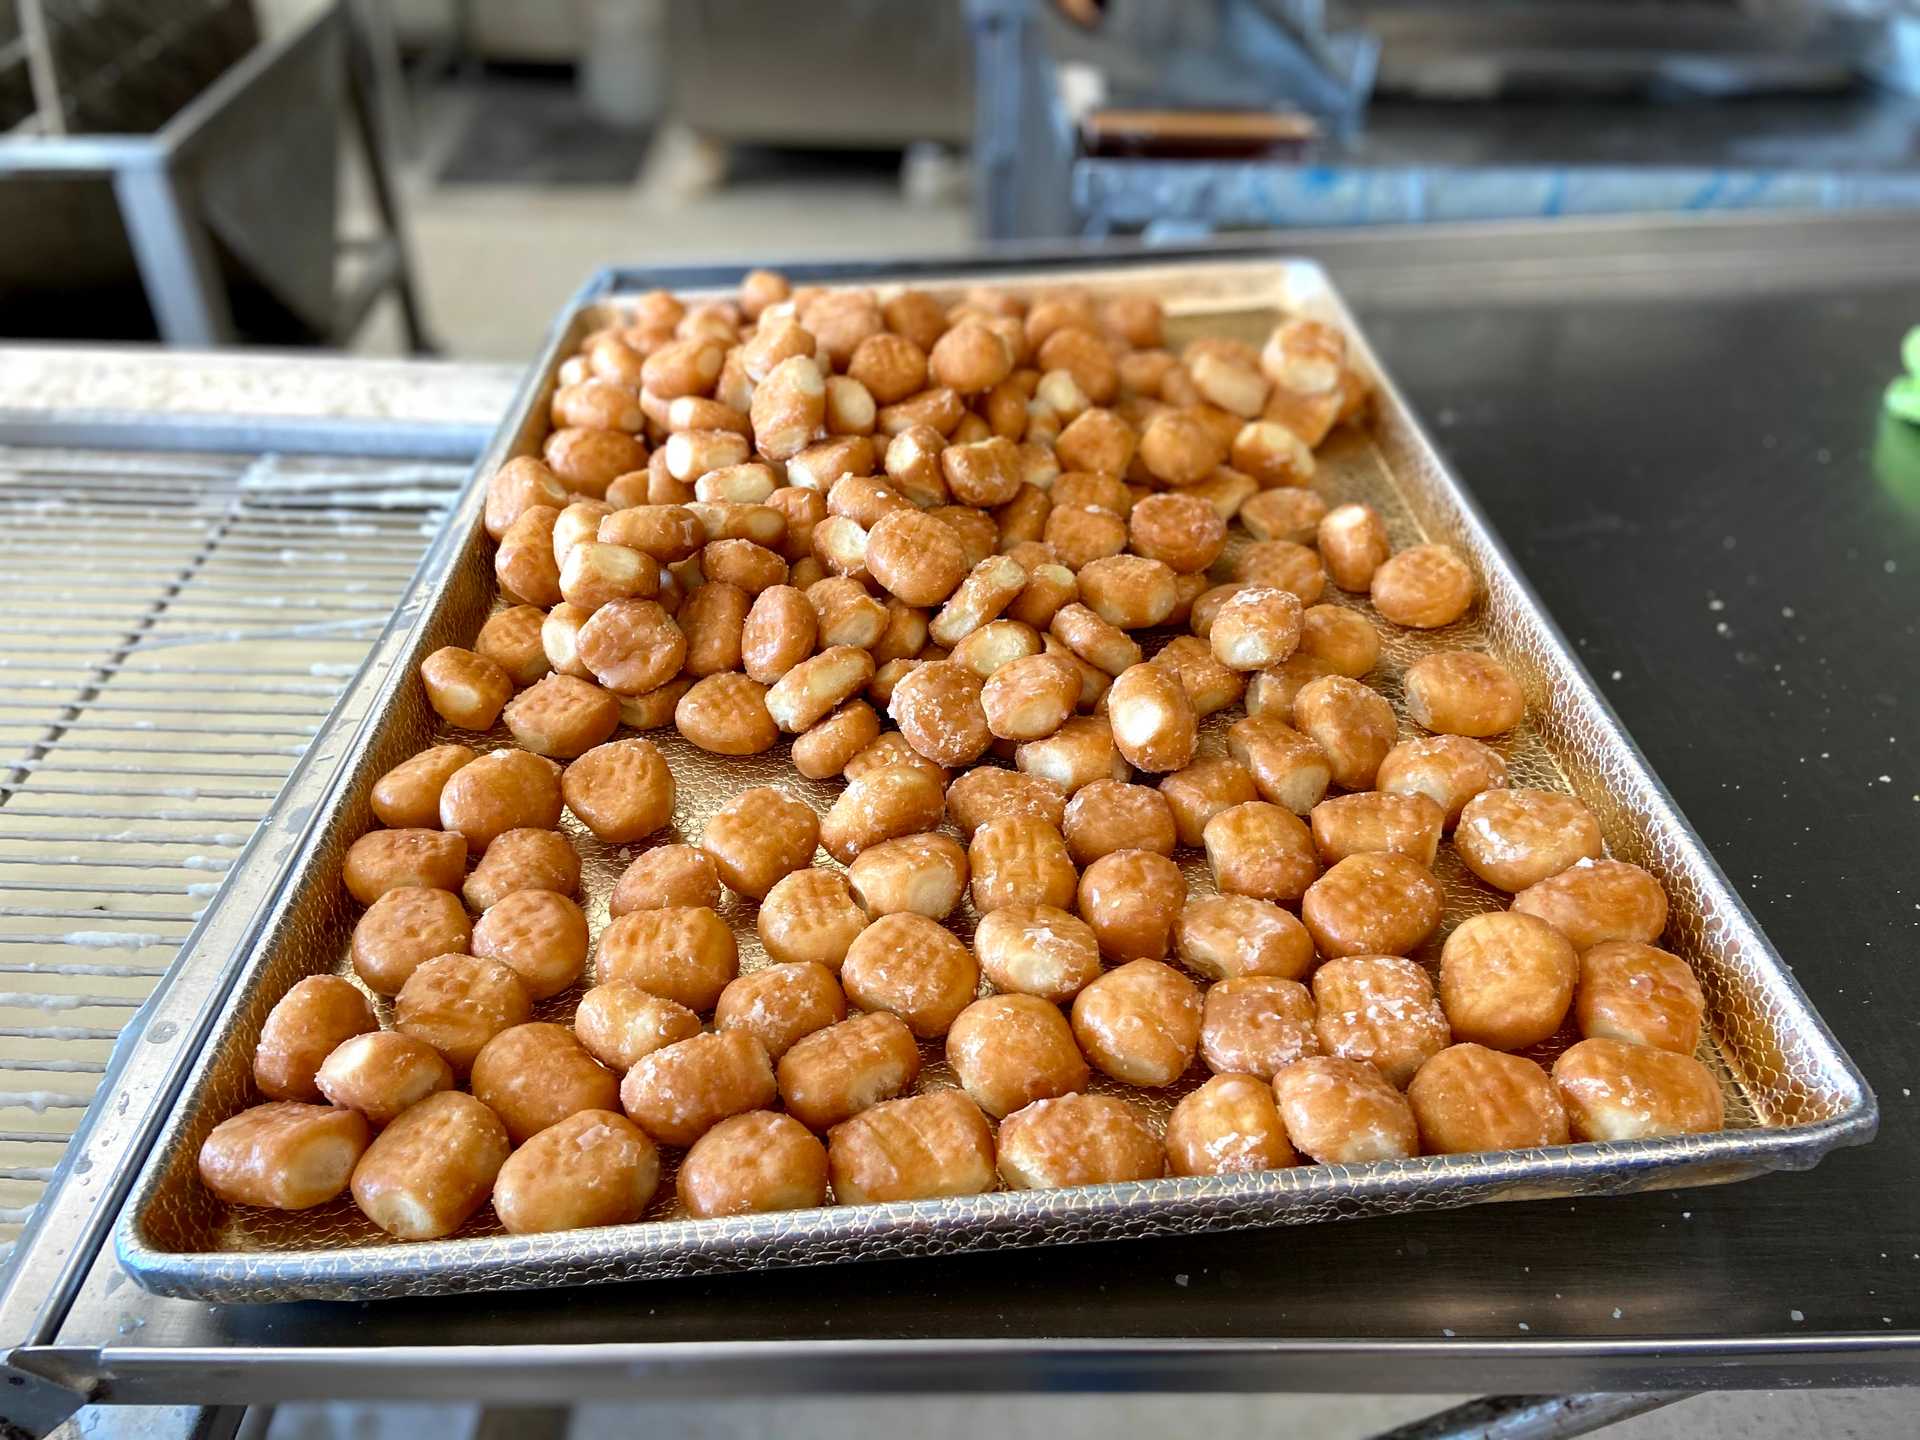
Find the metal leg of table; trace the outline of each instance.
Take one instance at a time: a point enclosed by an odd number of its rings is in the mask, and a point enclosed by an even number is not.
[[[1372,1440],[1569,1440],[1689,1398],[1688,1392],[1672,1393],[1633,1393],[1554,1396],[1487,1396],[1377,1435]]]
[[[373,194],[392,253],[391,286],[399,303],[410,353],[419,355],[436,353],[437,348],[427,335],[414,282],[411,254],[378,110],[375,64],[367,39],[359,30],[357,5],[348,9],[347,92],[354,125],[360,138]]]
[[[233,344],[236,336],[224,284],[211,239],[179,177],[167,164],[155,164],[116,168],[113,181],[120,211],[162,339],[170,345],[201,348]]]

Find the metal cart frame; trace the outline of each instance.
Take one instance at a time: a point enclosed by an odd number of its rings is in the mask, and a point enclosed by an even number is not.
[[[335,242],[360,265],[360,279],[334,298],[330,338],[338,343],[352,336],[381,297],[392,291],[399,304],[409,348],[417,354],[431,350],[416,292],[403,221],[379,126],[371,57],[344,5],[328,5],[280,39],[256,46],[153,134],[0,138],[0,184],[10,177],[57,177],[110,181],[162,339],[172,345],[206,347],[239,341],[206,208],[193,180],[197,168],[217,162],[223,152],[275,130],[287,89],[332,86],[343,69],[350,112],[369,174],[382,229],[375,237]],[[272,183],[311,184],[295,163]]]

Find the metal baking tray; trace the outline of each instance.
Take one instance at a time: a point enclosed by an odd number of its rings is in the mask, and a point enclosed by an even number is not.
[[[535,1236],[507,1236],[487,1209],[449,1240],[407,1244],[386,1238],[346,1200],[295,1216],[224,1206],[200,1186],[195,1155],[210,1128],[253,1101],[250,1060],[265,1015],[294,980],[323,970],[351,974],[344,957],[356,911],[338,879],[345,847],[372,825],[368,796],[377,777],[445,732],[414,678],[418,661],[441,644],[468,644],[496,600],[490,548],[482,526],[483,478],[510,456],[538,450],[557,368],[585,334],[614,317],[625,298],[605,279],[588,286],[566,310],[396,615],[382,663],[356,682],[374,691],[364,722],[336,748],[349,757],[306,844],[288,865],[277,901],[143,1169],[115,1236],[122,1265],[154,1293],[227,1302],[375,1298],[523,1288],[1308,1222],[1429,1208],[1722,1183],[1814,1164],[1832,1148],[1869,1141],[1878,1123],[1874,1097],[1634,746],[1457,478],[1447,470],[1318,265],[1275,259],[992,272],[990,285],[1030,296],[1067,283],[1099,294],[1146,293],[1163,300],[1174,340],[1204,331],[1258,340],[1281,312],[1315,315],[1345,329],[1358,365],[1377,381],[1377,401],[1363,425],[1337,431],[1321,449],[1317,488],[1332,502],[1361,499],[1381,510],[1397,548],[1424,537],[1456,544],[1474,560],[1485,593],[1473,616],[1426,635],[1387,630],[1378,684],[1396,702],[1405,666],[1432,649],[1482,645],[1509,663],[1529,693],[1529,720],[1500,744],[1516,782],[1572,789],[1599,816],[1611,854],[1650,868],[1671,896],[1666,945],[1691,961],[1709,1001],[1701,1056],[1724,1082],[1730,1128],[1712,1135],[1144,1182],[703,1220],[678,1215],[668,1172],[652,1214],[636,1225]],[[838,787],[798,778],[782,747],[746,760],[710,756],[658,731],[681,784],[674,827],[650,843],[697,837],[707,815],[746,785],[780,783],[824,810]],[[594,933],[605,923],[607,891],[632,850],[603,846],[574,826]],[[1447,925],[1505,902],[1466,872],[1446,846],[1437,870],[1447,892]],[[743,970],[764,962],[749,906],[730,896],[725,912],[740,938]],[[1201,1074],[1163,1093],[1112,1086],[1161,1118]],[[915,273],[906,283],[954,297],[975,283],[974,276]],[[1212,891],[1204,859],[1181,852],[1195,894]],[[953,1083],[932,1047],[920,1088]],[[1574,1037],[1566,1032],[1530,1054],[1546,1062]],[[543,1006],[543,1019],[570,1014],[570,994]],[[1414,957],[1432,963],[1437,940]]]

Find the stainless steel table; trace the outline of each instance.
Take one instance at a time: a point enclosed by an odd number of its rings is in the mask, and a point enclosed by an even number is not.
[[[12,1353],[0,1408],[29,1424],[83,1398],[129,1404],[258,1403],[297,1398],[457,1397],[526,1404],[615,1396],[986,1389],[1683,1391],[1704,1388],[1910,1384],[1920,1379],[1920,1205],[1916,1205],[1920,899],[1912,839],[1920,830],[1920,729],[1920,435],[1882,420],[1878,402],[1905,327],[1920,320],[1920,224],[1900,216],[1603,223],[1305,237],[1356,303],[1378,346],[1665,778],[1882,1098],[1881,1137],[1812,1171],[1717,1189],[1498,1207],[1257,1233],[431,1302],[222,1308],[149,1298],[126,1281],[99,1242],[117,1172],[103,1150],[97,1185],[70,1195],[61,1251],[36,1254],[0,1309]],[[176,978],[108,1101],[112,1145],[138,1143],[138,1117],[219,976],[211,965]],[[245,918],[223,907],[208,919],[223,955],[245,940]],[[714,272],[650,271],[670,285]]]

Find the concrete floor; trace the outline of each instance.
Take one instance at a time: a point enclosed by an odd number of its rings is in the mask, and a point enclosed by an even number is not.
[[[519,361],[534,354],[559,306],[595,269],[606,264],[694,258],[712,261],[953,252],[967,245],[971,226],[963,198],[907,203],[899,187],[872,176],[744,184],[685,198],[657,175],[630,186],[528,189],[430,185],[417,170],[406,179],[414,250],[431,328],[451,357]],[[821,1400],[581,1407],[567,1432],[575,1440],[624,1435],[692,1440],[740,1440],[773,1434],[785,1440],[834,1440],[847,1433],[884,1434],[895,1440],[958,1440],[991,1431],[1001,1440],[1114,1440],[1118,1437],[1213,1433],[1355,1440],[1457,1403],[1458,1396],[1130,1396]],[[1609,1440],[1885,1440],[1920,1435],[1912,1397],[1895,1392],[1719,1393],[1613,1426]],[[477,1418],[469,1407],[286,1407],[274,1418],[271,1440],[366,1440],[426,1433],[455,1436],[471,1434]],[[356,348],[366,353],[398,353],[398,328],[390,314],[378,315]],[[458,111],[442,108],[427,133],[444,135]],[[510,1411],[487,1434],[515,1434]],[[422,151],[430,168],[432,138]]]

